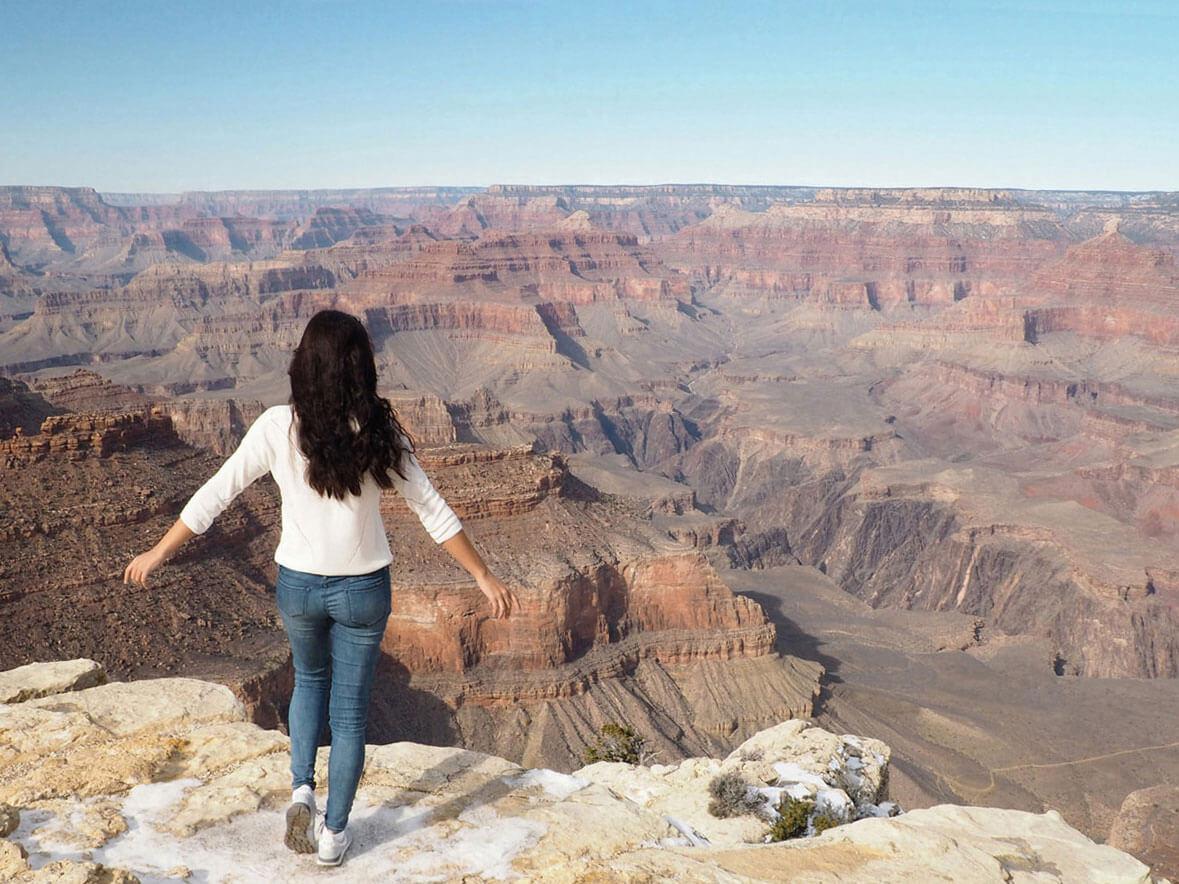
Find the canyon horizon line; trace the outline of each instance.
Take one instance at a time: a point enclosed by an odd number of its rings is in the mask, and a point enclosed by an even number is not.
[[[860,183],[856,184],[744,182],[702,179],[697,181],[605,182],[570,181],[547,183],[501,181],[482,184],[443,182],[439,181],[410,184],[370,184],[262,187],[250,186],[216,186],[142,191],[108,188],[82,183],[71,185],[44,183],[0,183],[0,190],[34,190],[91,191],[118,199],[142,196],[152,198],[182,198],[188,194],[261,193],[304,193],[361,194],[372,192],[418,193],[438,191],[465,193],[484,192],[503,193],[557,191],[569,189],[585,191],[652,191],[677,192],[708,189],[763,191],[872,191],[1009,192],[1013,193],[1106,194],[1152,196],[1179,193],[1179,190],[1159,187],[1131,189],[1094,186],[1080,187],[1018,186],[945,182],[938,184],[896,183]]]

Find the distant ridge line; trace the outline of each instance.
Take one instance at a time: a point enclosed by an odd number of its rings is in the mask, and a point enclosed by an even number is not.
[[[198,205],[233,198],[245,198],[312,202],[316,204],[329,201],[342,201],[387,196],[409,198],[434,198],[457,199],[483,192],[484,188],[457,186],[416,186],[412,187],[389,187],[298,189],[239,189],[186,191],[179,193],[155,193],[101,192],[101,196],[107,204],[121,206],[148,205]]]

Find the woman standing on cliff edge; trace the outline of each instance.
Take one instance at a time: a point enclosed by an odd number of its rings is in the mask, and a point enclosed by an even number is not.
[[[190,499],[174,525],[152,549],[135,557],[125,570],[124,582],[146,586],[148,575],[194,535],[201,534],[244,488],[269,471],[281,493],[281,533],[274,560],[279,564],[276,597],[292,651],[296,679],[289,712],[293,796],[286,817],[285,845],[297,852],[316,852],[321,865],[338,865],[351,841],[346,827],[365,759],[365,726],[380,642],[391,608],[389,564],[392,556],[379,510],[380,489],[396,487],[430,534],[473,576],[497,618],[505,618],[519,605],[514,595],[489,570],[467,538],[458,519],[424,474],[388,400],[377,395],[375,361],[371,341],[359,319],[330,309],[312,316],[290,363],[291,403],[266,410],[251,426],[236,451]],[[326,717],[331,727],[327,816],[316,822],[314,766],[319,737]]]

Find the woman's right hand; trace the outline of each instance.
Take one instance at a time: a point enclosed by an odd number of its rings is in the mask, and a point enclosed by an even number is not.
[[[148,575],[175,553],[184,543],[196,535],[178,518],[157,544],[151,549],[135,557],[126,568],[124,574],[124,584],[137,584],[146,588]]]
[[[156,548],[138,555],[129,563],[124,572],[124,584],[137,584],[145,588],[147,587],[147,578],[162,562],[162,558]]]
[[[519,603],[513,592],[489,571],[475,577],[477,584],[490,603],[493,616],[497,619],[507,618],[514,610],[518,610]]]

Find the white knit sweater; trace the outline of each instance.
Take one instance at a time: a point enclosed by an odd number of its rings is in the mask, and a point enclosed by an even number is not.
[[[305,480],[307,460],[298,447],[289,404],[267,409],[251,426],[237,449],[214,475],[192,496],[179,517],[194,533],[203,534],[214,520],[242,490],[266,472],[271,472],[281,492],[281,536],[274,558],[280,564],[299,571],[329,576],[366,574],[392,562],[392,556],[379,510],[380,488],[369,474],[364,479],[360,495],[348,495],[342,500],[320,495]],[[458,533],[463,525],[431,483],[412,454],[405,455],[402,463],[407,479],[391,472],[395,486],[436,543],[441,543]]]

